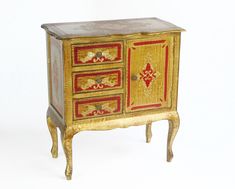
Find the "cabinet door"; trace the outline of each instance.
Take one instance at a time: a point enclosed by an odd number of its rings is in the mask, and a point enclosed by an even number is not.
[[[159,37],[142,39],[130,40],[127,41],[127,85],[126,112],[151,109],[165,108],[171,106],[171,100],[170,98],[172,78],[172,51],[173,53],[172,44],[173,38],[169,36]]]

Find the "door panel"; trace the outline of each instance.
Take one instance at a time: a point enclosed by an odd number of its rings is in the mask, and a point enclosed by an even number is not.
[[[126,111],[136,111],[146,109],[153,109],[165,107],[170,107],[170,99],[169,97],[171,85],[172,69],[172,59],[170,55],[172,51],[171,38],[169,37],[159,38],[155,37],[157,38],[145,39],[129,40],[127,43],[127,100],[126,106],[127,105]]]

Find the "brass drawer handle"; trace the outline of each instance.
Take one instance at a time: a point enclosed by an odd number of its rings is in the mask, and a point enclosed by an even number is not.
[[[97,58],[101,58],[103,55],[101,51],[97,51],[99,52],[96,52],[95,57]]]
[[[97,84],[101,84],[103,80],[104,77],[98,77],[100,78],[96,78],[95,80]]]
[[[97,110],[102,110],[102,105],[100,104],[95,104],[96,111]]]

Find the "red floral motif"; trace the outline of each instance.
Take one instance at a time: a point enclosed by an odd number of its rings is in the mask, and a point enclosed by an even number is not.
[[[103,84],[95,84],[90,87],[85,90],[98,89],[109,88],[110,86]]]
[[[108,114],[112,112],[105,110],[100,109],[102,110],[95,110],[87,114],[86,116],[90,116],[101,115]]]
[[[148,63],[147,62],[146,67],[143,71],[144,72],[140,73],[140,79],[144,79],[143,80],[145,83],[147,87],[149,87],[153,79],[156,78],[156,71],[153,70],[150,63]]]
[[[109,61],[109,59],[108,59],[103,56],[99,57],[94,57],[92,58],[92,62],[96,63],[97,62]]]

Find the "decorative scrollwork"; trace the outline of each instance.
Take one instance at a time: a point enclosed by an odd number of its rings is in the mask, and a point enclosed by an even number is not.
[[[102,62],[106,60],[115,60],[116,57],[110,54],[109,50],[105,50],[103,51],[97,51],[96,53],[94,52],[87,52],[87,56],[83,58],[80,58],[80,61],[83,63],[87,63],[85,62],[91,61],[95,63],[98,62]]]
[[[116,76],[115,78],[113,77],[99,77],[95,79],[88,79],[87,78],[86,83],[80,85],[80,87],[82,90],[93,89],[101,89],[109,87],[112,87],[118,84],[116,83],[118,82]]]
[[[109,104],[111,103],[103,103],[105,104],[101,104],[87,105],[86,107],[86,111],[81,112],[82,115],[85,116],[93,116],[106,114],[111,113],[112,113],[117,109],[113,106]]]
[[[160,73],[153,70],[151,63],[152,63],[152,58],[151,54],[148,53],[145,58],[145,63],[146,63],[144,68],[143,69],[141,73],[139,73],[140,77],[140,80],[141,78],[144,82],[147,88],[150,86],[152,81],[160,75]]]

